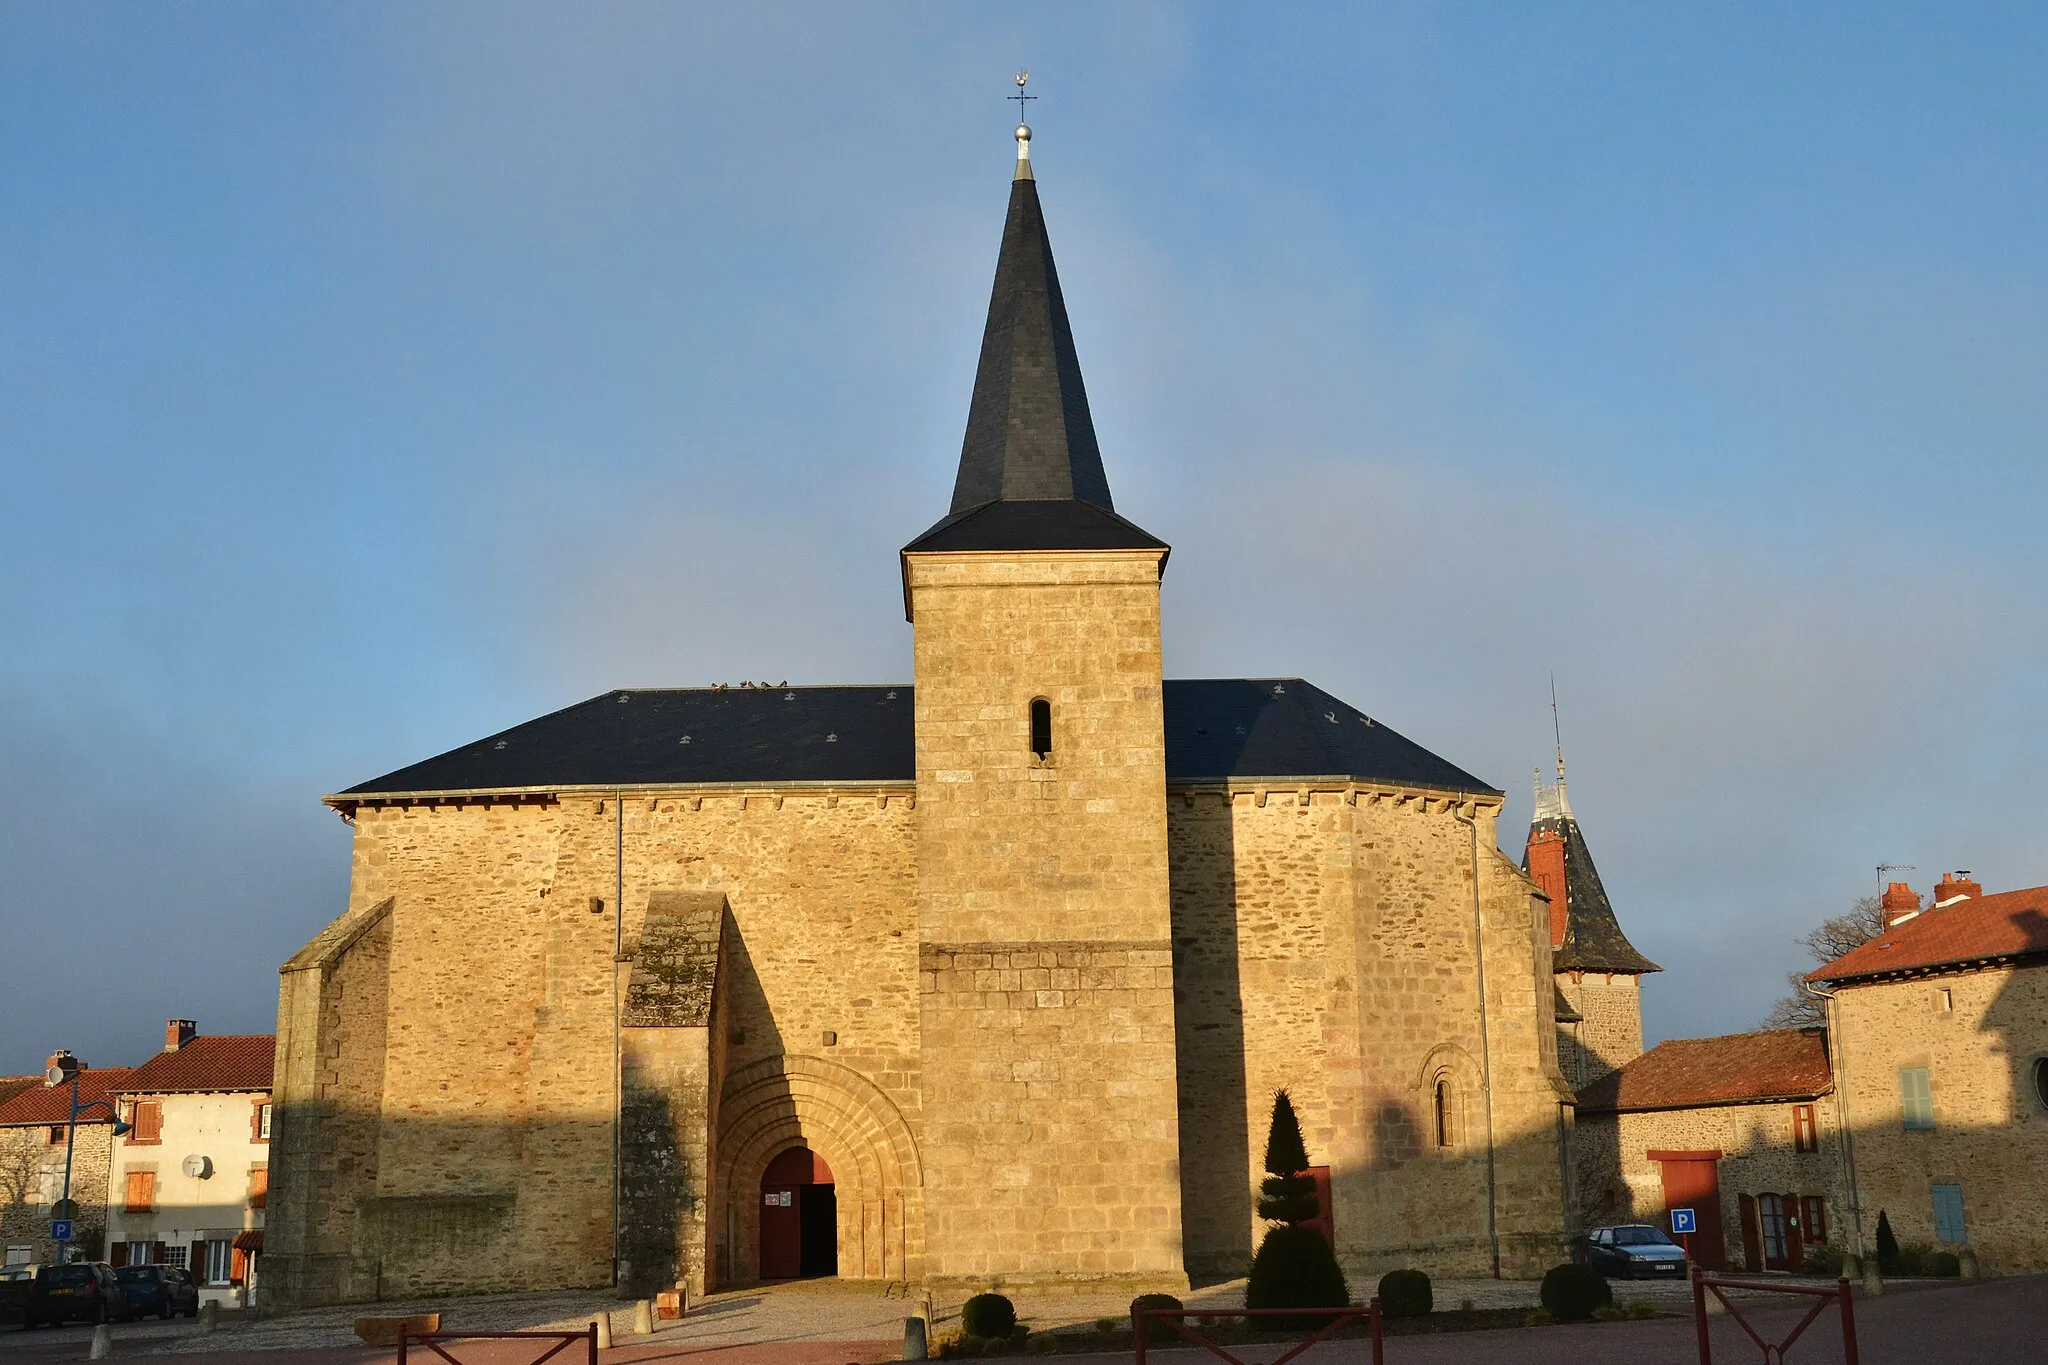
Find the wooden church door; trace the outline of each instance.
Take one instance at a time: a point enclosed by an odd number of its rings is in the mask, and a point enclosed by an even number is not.
[[[786,1150],[772,1159],[761,1180],[760,1279],[771,1280],[835,1274],[837,1270],[837,1235],[836,1192],[830,1167],[812,1151],[799,1147]]]

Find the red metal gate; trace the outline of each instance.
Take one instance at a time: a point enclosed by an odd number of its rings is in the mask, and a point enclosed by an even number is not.
[[[1707,1294],[1712,1293],[1725,1307],[1729,1316],[1760,1349],[1765,1365],[1783,1365],[1785,1354],[1825,1310],[1830,1300],[1838,1300],[1845,1365],[1860,1365],[1849,1280],[1841,1277],[1833,1288],[1820,1288],[1710,1276],[1696,1265],[1691,1272],[1695,1323],[1700,1365],[1713,1365],[1707,1313]],[[1816,1303],[1781,1341],[1768,1341],[1743,1314],[1738,1304],[1720,1291],[1725,1287],[1813,1297]]]
[[[584,1332],[448,1332],[410,1333],[401,1327],[397,1345],[397,1365],[408,1365],[409,1346],[420,1346],[451,1365],[463,1365],[462,1361],[443,1347],[441,1343],[468,1340],[526,1340],[556,1343],[523,1365],[540,1365],[579,1344],[584,1344],[587,1350],[586,1365],[598,1365],[597,1325],[594,1320]]]

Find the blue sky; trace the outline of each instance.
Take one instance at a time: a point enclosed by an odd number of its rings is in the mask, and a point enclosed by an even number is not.
[[[1974,869],[1991,890],[2048,883],[2040,782],[2048,669],[2039,528],[2048,509],[2048,190],[2047,12],[2036,6],[1273,6],[541,7],[10,5],[0,20],[0,750],[0,1070],[30,1069],[59,1044],[102,1064],[139,1061],[174,1014],[216,1033],[273,1026],[276,964],[344,905],[348,832],[317,796],[610,686],[907,678],[895,551],[946,506],[1008,179],[1011,72],[1030,67],[1040,180],[1118,508],[1176,545],[1165,606],[1172,675],[1305,674],[1511,793],[1503,837],[1517,853],[1556,672],[1577,809],[1627,929],[1667,970],[1646,991],[1653,1037],[1748,1027],[1776,994],[1802,928],[1874,887],[1877,862]]]

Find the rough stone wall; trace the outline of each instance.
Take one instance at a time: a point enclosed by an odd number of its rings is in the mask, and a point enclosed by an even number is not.
[[[2048,964],[1957,973],[1840,989],[1834,1013],[1838,1074],[1853,1150],[1866,1245],[1874,1247],[1877,1216],[1883,1210],[1900,1242],[1937,1243],[1931,1188],[1936,1183],[1961,1185],[1967,1241],[1988,1273],[2048,1271],[2048,1231],[2040,1212],[2048,1197],[2048,1111],[2032,1083],[2033,1063],[2048,1054]],[[1911,1067],[1928,1068],[1935,1126],[1930,1132],[1904,1129],[1899,1070]]]
[[[1486,1051],[1482,1046],[1473,906],[1473,831],[1456,812],[1476,816],[1493,1092],[1495,1211],[1506,1273],[1535,1273],[1555,1262],[1563,1231],[1561,1079],[1556,1068],[1547,922],[1527,880],[1493,848],[1495,806],[1427,794],[1255,787],[1177,792],[1170,804],[1184,1193],[1190,1268],[1205,1276],[1241,1273],[1262,1230],[1251,1212],[1275,1088],[1293,1095],[1313,1163],[1330,1165],[1338,1253],[1355,1278],[1410,1264],[1438,1274],[1489,1272],[1493,1253],[1487,1218]],[[1448,1119],[1439,1145],[1434,1091],[1445,1082]]]
[[[277,1305],[347,1301],[377,1297],[378,1259],[362,1234],[363,1211],[376,1195],[378,1144],[382,1121],[392,904],[387,900],[362,903],[333,922],[281,971],[263,1268],[264,1298]]]
[[[1728,1266],[1744,1266],[1740,1195],[1772,1194],[1824,1197],[1828,1202],[1828,1244],[1850,1248],[1846,1206],[1841,1198],[1839,1131],[1831,1096],[1813,1099],[1819,1150],[1805,1154],[1795,1150],[1793,1108],[1796,1100],[1650,1112],[1580,1112],[1574,1131],[1575,1182],[1580,1226],[1639,1221],[1669,1228],[1661,1164],[1648,1158],[1651,1151],[1718,1151],[1722,1225]]]
[[[924,1137],[928,1275],[938,1283],[1106,1279],[1131,1288],[1183,1287],[1172,999],[1157,551],[906,555],[915,634],[922,1066],[933,1121]],[[1030,704],[1038,697],[1051,703],[1052,754],[1042,762],[1031,753]]]
[[[1626,1064],[1644,1052],[1641,1018],[1639,978],[1630,974],[1558,973],[1556,984],[1582,1021],[1560,1025],[1558,1046],[1563,1074],[1575,1092]]]
[[[842,1245],[889,1201],[890,1275],[920,1250],[916,1193],[900,1185],[917,1118],[916,969],[908,792],[810,790],[565,796],[558,800],[359,809],[351,913],[391,900],[384,1002],[343,1008],[347,1020],[390,1024],[381,1042],[315,1067],[336,1048],[335,991],[286,981],[279,1012],[284,1070],[318,1106],[305,1109],[305,1181],[281,1170],[271,1226],[294,1222],[303,1231],[267,1234],[328,1259],[292,1301],[354,1300],[424,1293],[606,1284],[613,1275],[614,1024],[624,985],[618,942],[637,943],[652,897],[675,892],[723,893],[733,911],[726,1035],[697,1049],[741,1069],[760,1059],[829,1058],[818,1079],[740,1107],[738,1122],[787,1111],[786,1147],[849,1106],[860,1108],[891,1151],[886,1186],[857,1184],[864,1169],[883,1182],[885,1163],[846,1146],[868,1138],[829,1134],[813,1144],[857,1183],[841,1191]],[[713,1137],[705,1144],[756,1165],[703,1171],[689,1195],[718,1244],[751,1243],[752,1189],[773,1153]],[[366,1189],[358,1201],[314,1197],[310,1176],[323,1168]],[[690,1076],[710,1123],[714,1080],[706,1060]],[[757,1261],[728,1254],[735,1281],[753,1279]],[[362,1123],[376,1131],[371,1153],[352,1150]],[[303,1019],[304,1049],[286,1047],[293,1019]],[[616,919],[622,845],[625,920]]]
[[[0,1127],[0,1246],[30,1246],[35,1264],[48,1264],[55,1259],[55,1245],[49,1238],[51,1205],[62,1195],[66,1146],[47,1143],[48,1124]],[[105,1258],[112,1141],[110,1124],[80,1122],[73,1139],[71,1197],[80,1207],[74,1244],[93,1259]]]

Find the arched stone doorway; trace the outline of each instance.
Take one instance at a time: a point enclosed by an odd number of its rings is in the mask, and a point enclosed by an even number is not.
[[[845,1278],[906,1282],[922,1274],[921,1180],[915,1143],[899,1110],[877,1086],[849,1068],[797,1053],[766,1059],[738,1070],[724,1080],[716,1122],[716,1178],[710,1212],[718,1283],[743,1284],[763,1277],[764,1219],[782,1215],[779,1199],[773,1211],[763,1204],[769,1190],[797,1187],[769,1181],[767,1171],[794,1150],[806,1153],[830,1175],[814,1175],[813,1185],[829,1179],[837,1221],[836,1265],[820,1272]]]
[[[761,1232],[759,1278],[766,1280],[826,1276],[838,1273],[838,1226],[836,1191],[831,1170],[823,1158],[803,1146],[787,1148],[770,1161],[761,1178]]]

